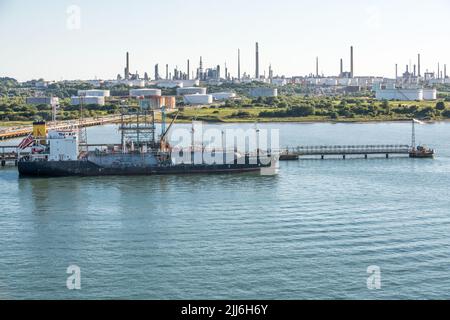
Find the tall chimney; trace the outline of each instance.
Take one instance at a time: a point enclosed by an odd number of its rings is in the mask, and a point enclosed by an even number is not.
[[[354,76],[354,55],[353,46],[351,46],[351,52],[350,57],[351,69],[350,74],[351,72],[351,78],[355,77]]]
[[[438,73],[437,71],[438,75],[438,80],[440,77],[440,63],[438,63]]]
[[[238,49],[238,79],[240,82],[241,78],[241,66],[240,61],[241,63],[240,58],[240,49]]]
[[[188,58],[187,63],[187,80],[191,79],[190,78],[190,61]]]
[[[341,57],[340,62],[340,77],[344,76],[343,75],[343,60]]]
[[[316,57],[316,76],[318,79],[319,75],[319,57]]]
[[[166,65],[166,80],[169,80],[169,70],[168,72],[169,68],[168,64],[166,64]]]
[[[159,75],[159,66],[157,63],[155,66],[155,73],[154,77],[157,82],[160,78]]]
[[[398,64],[395,64],[395,78],[397,81],[398,77]]]
[[[127,52],[126,55],[126,62],[125,75],[125,79],[127,79],[128,81],[130,72],[129,63],[129,52]]]
[[[447,66],[448,65],[444,64],[444,79],[448,78],[447,77]]]
[[[260,74],[259,73],[259,45],[257,41],[256,44],[256,67],[255,78],[258,79],[259,79]]]
[[[418,73],[418,77],[421,77],[421,56],[422,55],[418,54],[418,71],[417,69]]]

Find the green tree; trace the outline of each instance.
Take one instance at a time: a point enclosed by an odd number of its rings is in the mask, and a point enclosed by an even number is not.
[[[436,109],[441,111],[446,109],[446,106],[444,101],[440,101],[436,103]]]

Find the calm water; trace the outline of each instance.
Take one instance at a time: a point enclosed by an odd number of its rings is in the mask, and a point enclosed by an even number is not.
[[[19,179],[15,168],[0,169],[0,298],[63,298],[212,299],[216,298],[235,299],[363,299],[450,298],[450,123],[440,123],[418,127],[418,140],[438,149],[436,160],[393,159],[302,161],[281,164],[280,176],[264,177],[249,175],[215,176],[123,177],[39,179]],[[273,124],[260,126],[280,128],[282,145],[410,143],[410,123],[384,124]],[[66,289],[66,270],[69,265],[79,265],[82,273],[82,291],[73,292]],[[116,127],[108,126],[89,130],[90,143],[118,139]],[[382,289],[377,291],[367,290],[367,267],[372,265],[381,267]]]

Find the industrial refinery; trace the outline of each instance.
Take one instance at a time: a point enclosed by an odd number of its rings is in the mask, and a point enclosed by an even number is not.
[[[258,85],[247,92],[250,97],[278,97],[278,88],[290,85],[301,85],[309,88],[317,95],[353,94],[370,91],[377,100],[428,101],[436,100],[438,95],[436,85],[450,84],[446,64],[436,63],[437,69],[423,67],[421,61],[421,54],[417,54],[417,64],[407,63],[405,69],[400,73],[398,64],[395,65],[395,72],[391,78],[387,77],[360,75],[355,68],[355,60],[357,56],[356,48],[350,45],[348,60],[341,58],[337,58],[339,71],[336,75],[327,75],[321,72],[320,64],[321,60],[318,55],[315,59],[315,72],[301,76],[295,76],[277,75],[271,63],[265,68],[260,65],[261,47],[259,42],[255,42],[254,61],[254,73],[243,72],[244,68],[241,58],[241,48],[237,49],[236,60],[237,70],[232,70],[226,63],[210,66],[206,65],[204,56],[199,57],[197,67],[192,63],[193,59],[187,58],[185,68],[177,66],[171,68],[168,63],[159,63],[154,66],[154,73],[152,78],[148,72],[144,72],[144,77],[140,76],[139,72],[132,73],[130,67],[133,58],[129,52],[125,52],[125,63],[123,74],[118,74],[116,80],[88,80],[84,82],[104,89],[90,90],[80,90],[77,96],[71,97],[72,105],[78,105],[82,102],[89,104],[104,105],[106,100],[111,96],[108,89],[118,85],[130,87],[129,97],[135,97],[161,96],[161,90],[176,89],[175,95],[186,105],[206,105],[219,101],[238,98],[235,92],[207,92],[207,86],[220,86],[224,84],[249,84],[254,83]],[[48,97],[30,97],[30,99],[51,99]],[[45,87],[50,83],[38,84]],[[161,70],[160,65],[165,67]]]

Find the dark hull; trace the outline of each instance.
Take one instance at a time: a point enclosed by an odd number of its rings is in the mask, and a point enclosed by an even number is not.
[[[434,158],[434,153],[430,152],[418,152],[420,153],[415,152],[411,152],[409,155],[410,158]]]
[[[32,161],[28,162],[19,162],[18,167],[20,176],[53,177],[82,176],[107,176],[130,175],[154,175],[177,174],[220,174],[235,173],[260,172],[264,166],[245,164],[215,165],[183,165],[161,166],[137,167],[110,167],[112,168],[101,167],[89,161],[81,161],[47,162]]]

